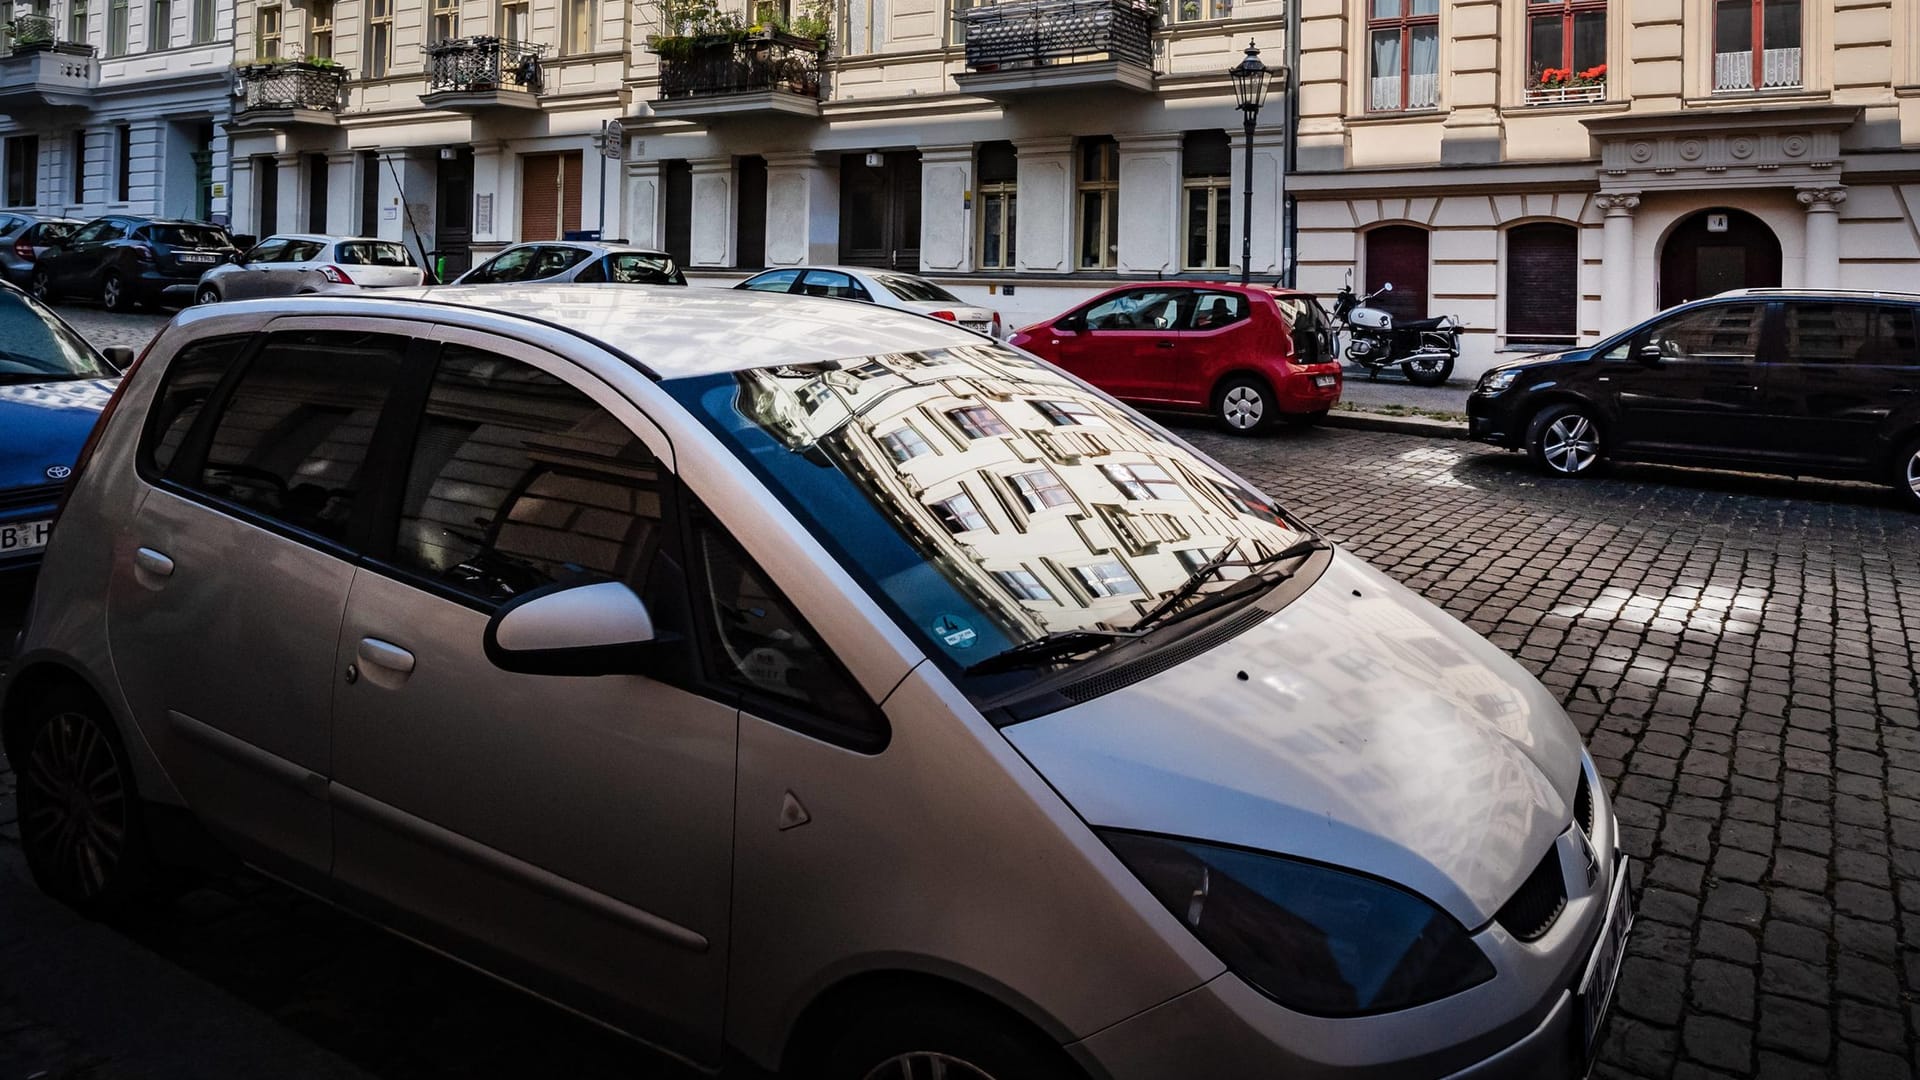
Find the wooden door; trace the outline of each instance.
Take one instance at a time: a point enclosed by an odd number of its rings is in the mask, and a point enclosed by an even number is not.
[[[454,157],[438,159],[434,243],[438,258],[448,281],[471,267],[471,224],[473,197],[473,154],[470,148],[459,148]]]
[[[1405,225],[1389,225],[1370,230],[1366,235],[1366,260],[1365,291],[1371,293],[1390,281],[1395,291],[1375,298],[1369,305],[1389,312],[1396,320],[1427,318],[1429,273],[1428,232],[1424,229]]]
[[[767,192],[767,167],[764,157],[748,156],[737,160],[738,194],[738,207],[736,241],[737,266],[741,268],[758,269],[765,267]]]
[[[690,263],[690,232],[692,201],[691,168],[688,161],[675,159],[664,162],[663,176],[664,188],[664,238],[665,250],[682,267]]]
[[[578,151],[522,156],[520,241],[559,240],[581,228],[581,188],[582,154]]]
[[[1661,250],[1659,290],[1662,309],[1737,288],[1778,287],[1781,283],[1781,248],[1771,229],[1755,216],[1737,209],[1703,210],[1680,223],[1668,236]],[[1717,217],[1725,217],[1725,229],[1713,229]]]
[[[868,165],[866,154],[848,154],[842,156],[840,260],[849,264],[913,271],[919,268],[921,165],[917,150],[881,154],[881,165]]]

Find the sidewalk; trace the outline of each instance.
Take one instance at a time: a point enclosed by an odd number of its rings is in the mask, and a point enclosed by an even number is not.
[[[1465,410],[1472,383],[1458,377],[1439,387],[1428,388],[1411,385],[1396,370],[1382,373],[1376,381],[1363,369],[1350,366],[1345,369],[1341,402],[1324,420],[1327,425],[1437,437],[1466,438]]]

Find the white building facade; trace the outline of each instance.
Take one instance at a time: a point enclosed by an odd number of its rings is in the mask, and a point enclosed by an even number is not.
[[[4,55],[0,55],[0,168],[5,172],[4,208],[85,218],[110,212],[219,221],[228,212],[226,119],[231,101],[232,5],[214,0],[61,0],[16,11],[7,30]]]

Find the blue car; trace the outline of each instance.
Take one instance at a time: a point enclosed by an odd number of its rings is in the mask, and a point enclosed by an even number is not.
[[[93,348],[47,308],[11,286],[0,286],[0,582],[12,579],[37,566],[48,537],[65,479],[71,474],[80,451],[132,354],[130,349],[112,348],[112,361]]]

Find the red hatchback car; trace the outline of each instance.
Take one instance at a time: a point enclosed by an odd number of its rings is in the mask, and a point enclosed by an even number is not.
[[[1254,434],[1278,420],[1308,424],[1325,415],[1341,396],[1342,376],[1333,345],[1333,328],[1311,294],[1273,288],[1197,282],[1162,282],[1111,289],[1052,321],[1020,329],[1009,342],[1053,362],[1119,398],[1139,406],[1211,412],[1235,433]]]

